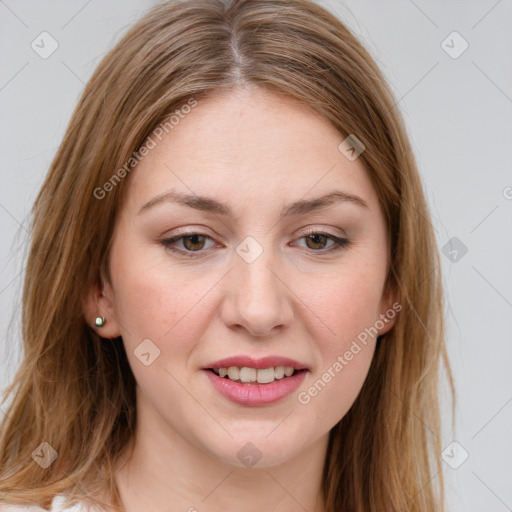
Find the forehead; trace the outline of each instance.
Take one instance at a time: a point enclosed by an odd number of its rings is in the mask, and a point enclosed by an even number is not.
[[[195,194],[229,198],[234,202],[254,201],[274,197],[279,200],[285,195],[294,200],[310,195],[317,196],[340,187],[352,193],[364,196],[370,204],[376,197],[363,164],[359,159],[351,162],[337,149],[344,137],[328,122],[306,105],[284,96],[271,93],[260,88],[229,91],[216,91],[208,96],[198,99],[198,104],[187,113],[181,115],[178,123],[159,139],[153,138],[157,143],[131,173],[128,197],[134,207],[169,189]]]

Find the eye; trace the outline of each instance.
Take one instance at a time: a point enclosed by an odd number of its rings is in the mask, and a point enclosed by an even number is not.
[[[214,242],[212,238],[207,235],[192,232],[181,234],[177,236],[162,240],[162,245],[172,252],[191,257],[206,251],[205,244],[207,240]],[[317,253],[331,253],[347,247],[352,243],[347,239],[338,237],[330,233],[314,230],[307,231],[299,240],[305,239],[306,243],[306,247]],[[330,241],[333,243],[329,246],[325,245]],[[181,243],[182,247],[176,247]]]
[[[328,253],[343,249],[349,246],[351,242],[347,239],[338,237],[330,233],[318,231],[312,229],[307,231],[304,236],[299,239],[300,240],[304,239],[306,242],[306,246],[316,252],[321,252]],[[326,250],[326,245],[329,240],[333,242]]]
[[[193,256],[193,254],[186,254],[191,253],[201,252],[205,245],[205,241],[208,239],[212,241],[211,237],[197,233],[189,233],[173,237],[162,241],[162,244],[167,248],[173,252]],[[184,249],[174,247],[177,242],[182,242]]]

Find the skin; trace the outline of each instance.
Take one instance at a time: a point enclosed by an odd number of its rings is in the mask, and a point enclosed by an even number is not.
[[[115,475],[127,512],[172,510],[213,512],[229,510],[293,512],[304,510],[322,512],[321,477],[330,429],[345,415],[361,390],[374,353],[376,336],[306,404],[298,402],[298,393],[306,391],[347,351],[356,337],[388,311],[395,300],[384,288],[387,266],[386,226],[374,188],[360,159],[349,161],[337,148],[345,137],[306,106],[256,87],[227,92],[218,91],[201,101],[131,172],[126,198],[116,221],[110,258],[111,282],[88,293],[86,313],[91,326],[99,313],[108,320],[104,327],[95,329],[103,338],[121,335],[137,384],[138,423],[132,453]],[[307,364],[309,370],[300,389],[275,404],[255,407],[238,405],[219,395],[201,368],[223,357],[244,354],[258,358],[269,355],[287,356]],[[232,218],[165,201],[138,213],[143,204],[169,190],[208,196],[229,205],[236,215]],[[352,202],[335,203],[327,208],[278,220],[280,208],[294,201],[318,197],[337,189],[361,197],[367,208]],[[238,255],[235,248],[249,235],[264,249],[261,255],[250,264]],[[147,367],[133,353],[144,339],[151,339],[161,354]],[[173,247],[191,253],[192,257],[171,252],[161,241],[181,233],[178,228],[210,237],[176,241]],[[306,227],[351,240],[349,246],[329,253],[335,242],[326,237],[307,241]],[[246,468],[236,454],[249,441],[262,453],[258,464]],[[395,322],[390,319],[378,333],[385,334]]]

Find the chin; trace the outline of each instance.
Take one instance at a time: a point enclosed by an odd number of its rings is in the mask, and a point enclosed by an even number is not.
[[[248,435],[245,433],[242,435],[234,435],[229,441],[227,445],[217,446],[209,446],[205,447],[214,457],[228,465],[240,468],[256,469],[261,468],[271,468],[285,463],[297,456],[307,443],[303,436],[296,437],[284,430],[277,435],[277,431],[269,435],[268,433],[273,431],[266,426],[261,429],[257,435]]]

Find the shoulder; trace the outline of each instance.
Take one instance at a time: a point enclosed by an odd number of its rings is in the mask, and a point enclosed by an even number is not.
[[[40,508],[36,506],[26,505],[14,505],[0,502],[0,512],[48,512],[46,509]]]
[[[9,504],[4,502],[0,502],[0,512],[86,512],[87,508],[79,504],[73,506],[69,508],[64,508],[64,502],[65,500],[63,496],[56,496],[53,500],[51,509],[49,510],[33,505],[17,505]]]

